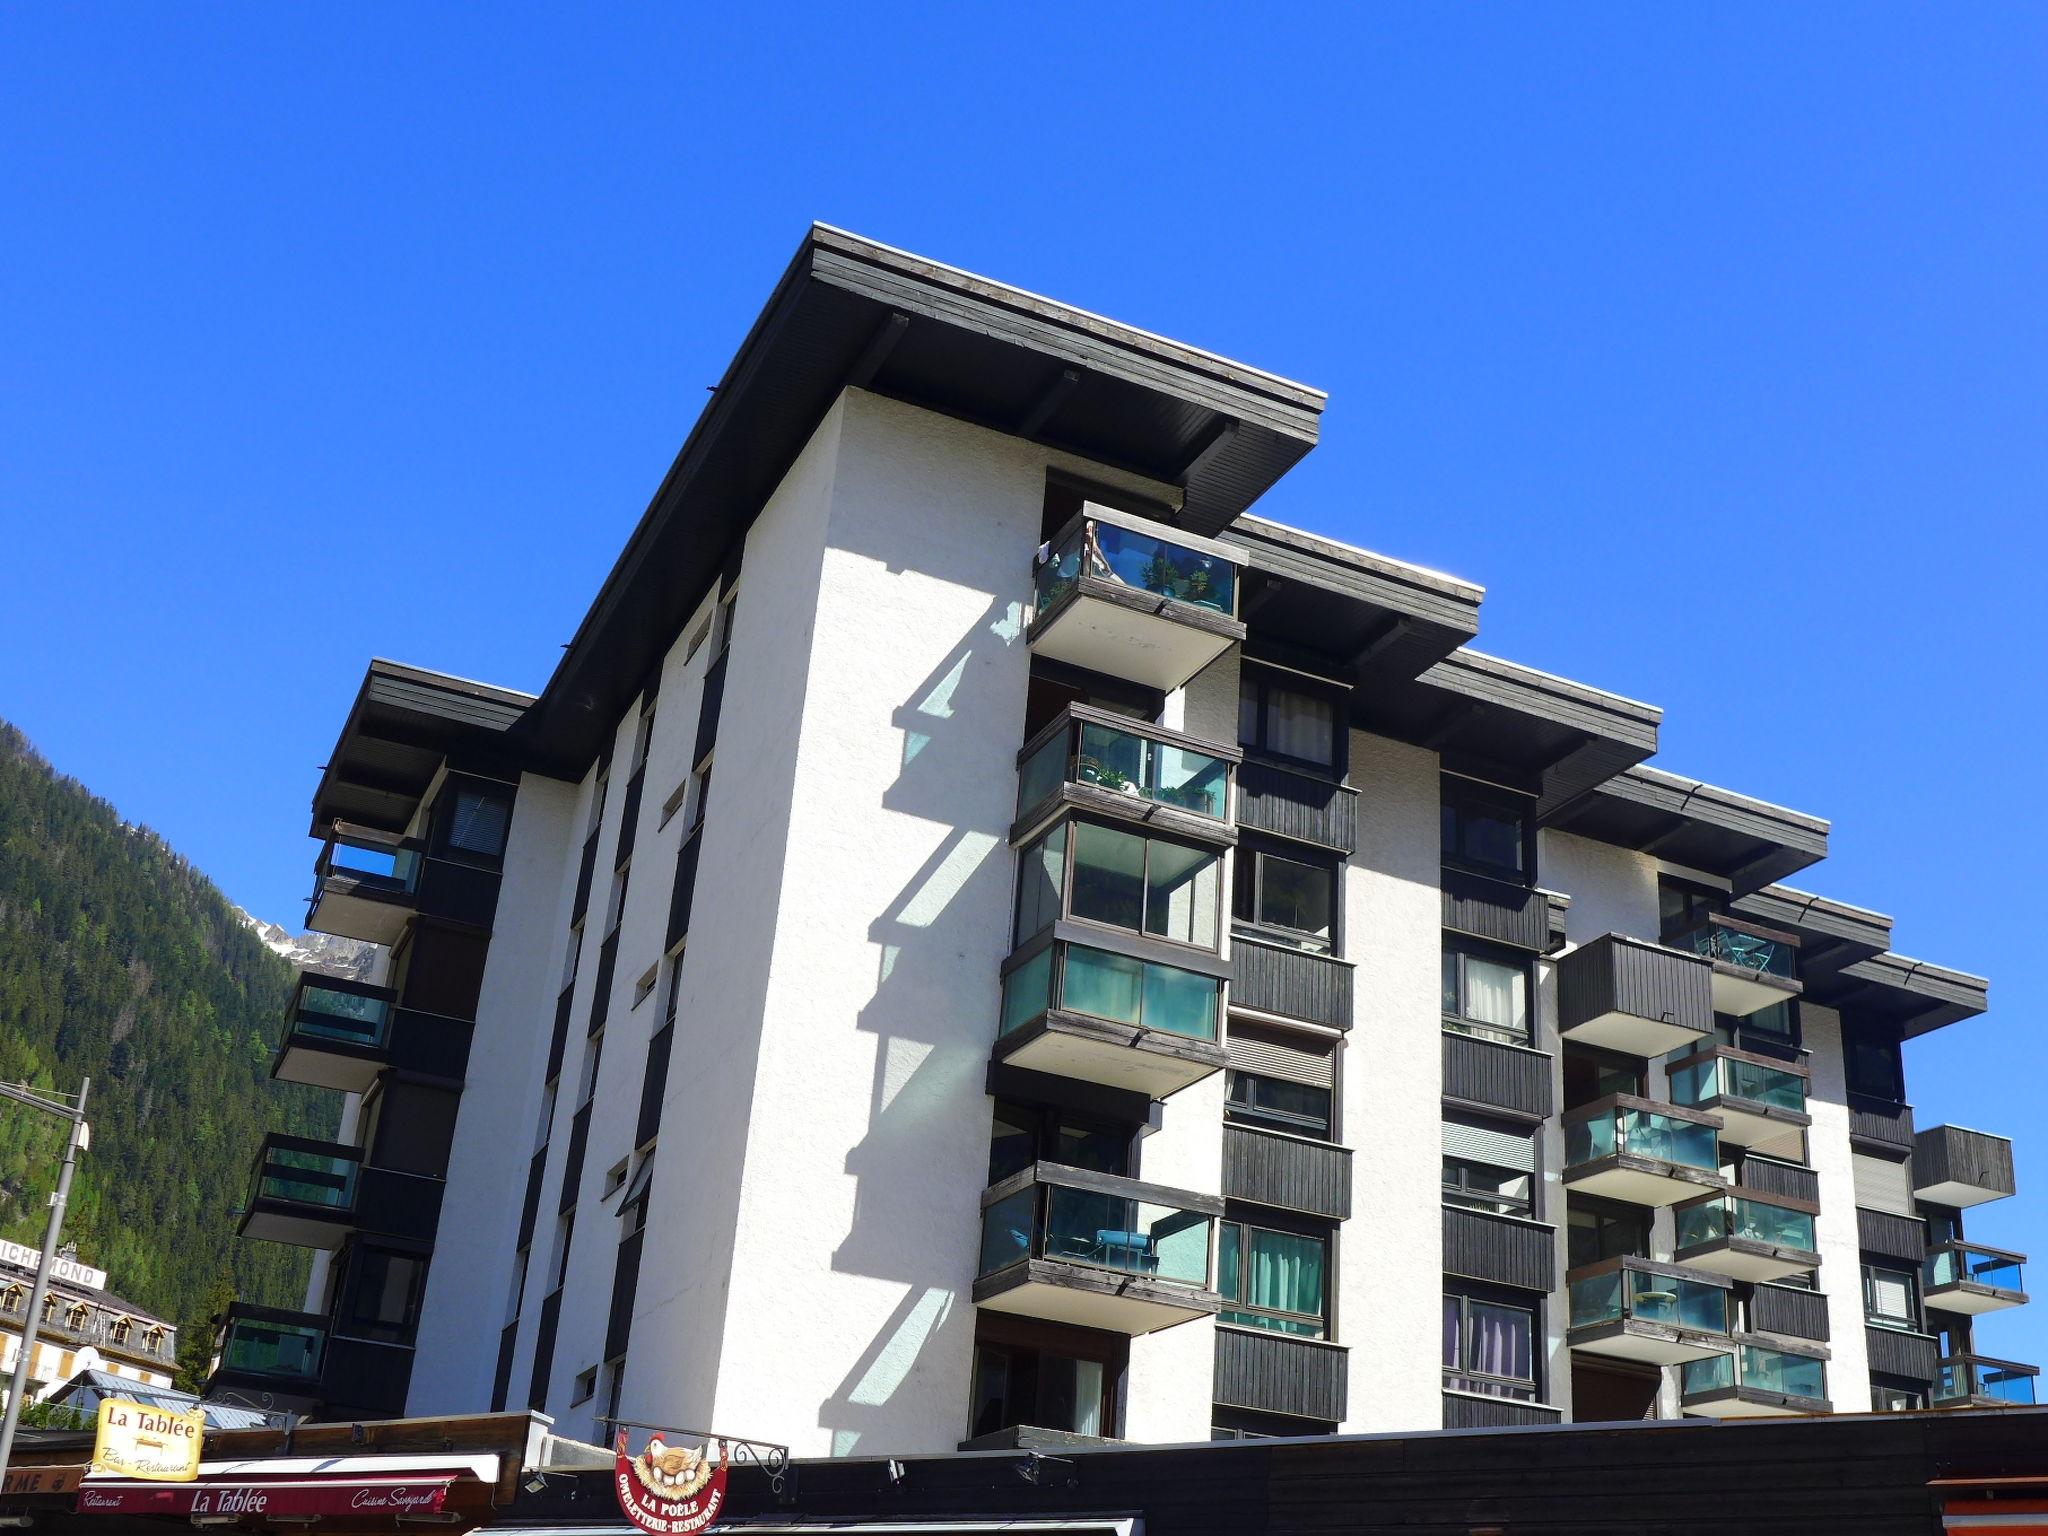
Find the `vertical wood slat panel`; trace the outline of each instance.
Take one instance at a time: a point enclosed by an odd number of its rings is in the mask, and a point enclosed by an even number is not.
[[[1352,1206],[1352,1155],[1348,1148],[1263,1131],[1252,1127],[1228,1125],[1224,1137],[1222,1187],[1225,1197],[1341,1220],[1350,1218]]]
[[[1356,792],[1335,783],[1248,759],[1238,768],[1237,821],[1240,828],[1262,831],[1350,853],[1356,850]]]
[[[1230,1407],[1296,1416],[1336,1423],[1346,1418],[1348,1405],[1348,1354],[1341,1346],[1286,1335],[1224,1326],[1215,1330],[1214,1401]]]
[[[1848,1098],[1850,1117],[1850,1135],[1852,1142],[1867,1142],[1881,1147],[1911,1150],[1915,1144],[1912,1106],[1891,1101],[1868,1098],[1851,1093]]]
[[[1866,1345],[1869,1367],[1872,1372],[1924,1382],[1932,1381],[1936,1375],[1938,1360],[1938,1342],[1930,1335],[1872,1326],[1866,1328]]]
[[[1738,1195],[1746,1190],[1769,1195],[1778,1195],[1806,1201],[1819,1202],[1819,1175],[1813,1169],[1765,1159],[1745,1157],[1741,1165]]]
[[[1827,1300],[1823,1293],[1796,1287],[1759,1283],[1753,1289],[1750,1304],[1750,1324],[1753,1331],[1821,1342],[1829,1338]]]
[[[1931,1188],[1945,1182],[1955,1182],[1983,1189],[2014,1193],[2017,1187],[2010,1141],[1957,1126],[1942,1125],[1919,1132],[1913,1139],[1913,1170],[1917,1188]]]
[[[1233,938],[1231,1005],[1344,1030],[1351,1028],[1354,972],[1351,964],[1323,955],[1250,940],[1240,935]]]
[[[1611,933],[1567,953],[1558,964],[1559,1028],[1566,1031],[1611,1012],[1670,1023],[1705,1035],[1713,1026],[1711,967],[1697,958]]]
[[[1448,1429],[1512,1428],[1533,1425],[1546,1425],[1560,1423],[1561,1413],[1554,1407],[1502,1397],[1487,1397],[1446,1392],[1443,1396],[1443,1428]]]
[[[1544,1224],[1448,1206],[1443,1208],[1443,1268],[1446,1273],[1537,1292],[1549,1293],[1555,1282],[1555,1230]]]
[[[1926,1257],[1926,1231],[1924,1223],[1916,1218],[1860,1206],[1857,1212],[1860,1249],[1877,1255],[1921,1263]]]
[[[1539,952],[1548,947],[1550,905],[1542,892],[1486,877],[1447,869],[1441,875],[1441,924],[1446,930],[1488,941]]]
[[[1447,1030],[1442,1034],[1442,1092],[1445,1099],[1495,1107],[1531,1119],[1547,1118],[1553,1111],[1552,1059],[1546,1054]]]

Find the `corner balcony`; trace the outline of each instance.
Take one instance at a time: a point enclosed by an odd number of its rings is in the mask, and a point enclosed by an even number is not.
[[[1089,502],[1045,548],[1034,573],[1034,614],[1026,639],[1033,654],[1168,692],[1182,686],[1246,634],[1237,616],[1238,572],[1248,558],[1242,550]]]
[[[1735,1352],[1687,1362],[1680,1369],[1681,1408],[1685,1413],[1718,1418],[1770,1417],[1831,1412],[1825,1381],[1825,1358],[1757,1344],[1743,1343]]]
[[[1712,963],[1712,1011],[1743,1018],[1800,994],[1802,987],[1797,978],[1798,935],[1715,913],[1688,929],[1665,937],[1669,945],[1698,954]]]
[[[287,1026],[270,1074],[279,1080],[355,1093],[365,1092],[389,1063],[387,1050],[395,997],[392,989],[310,971],[300,975],[287,1010]]]
[[[1644,1058],[1656,1057],[1700,1042],[1714,1027],[1709,964],[1697,956],[1618,934],[1608,934],[1564,955],[1557,966],[1559,1026],[1563,1038]]]
[[[1821,1263],[1815,1240],[1815,1206],[1740,1188],[1677,1207],[1675,1214],[1674,1259],[1680,1263],[1746,1281],[1770,1281],[1813,1270]]]
[[[1731,1281],[1720,1275],[1626,1256],[1606,1261],[1568,1275],[1569,1317],[1568,1346],[1573,1352],[1663,1366],[1707,1358],[1730,1350],[1729,1322]]]
[[[2011,1196],[2016,1190],[2012,1146],[2010,1139],[1946,1124],[1921,1131],[1913,1139],[1912,1171],[1915,1197],[1921,1201],[1960,1208]]]
[[[1565,1185],[1568,1193],[1597,1196],[1653,1208],[1669,1206],[1709,1191],[1725,1191],[1714,1116],[1628,1095],[1613,1095],[1565,1114]]]
[[[1228,1059],[1219,1037],[1224,977],[1188,967],[1204,962],[1191,950],[1175,965],[1151,957],[1160,947],[1130,943],[1062,921],[1051,930],[1052,937],[1018,952],[1005,966],[1000,1029],[993,1053],[997,1061],[1036,1071],[1164,1098],[1220,1070]],[[1122,951],[1143,948],[1145,956]],[[1205,963],[1223,964],[1211,955]]]
[[[1930,1396],[1935,1407],[2001,1407],[2034,1405],[2038,1367],[1968,1353],[1940,1360]]]
[[[1977,1315],[2024,1305],[2028,1301],[2023,1278],[2024,1255],[1961,1241],[1931,1245],[1923,1268],[1923,1295],[1927,1307],[1952,1314]]]
[[[1213,1284],[1214,1227],[1223,1210],[1222,1198],[1041,1162],[988,1188],[982,1197],[980,1259],[972,1299],[985,1309],[1136,1336],[1216,1313],[1221,1303]]]
[[[1018,757],[1019,791],[1011,840],[1021,843],[1060,810],[1074,808],[1143,824],[1156,830],[1218,842],[1232,841],[1233,782],[1241,756],[1236,749],[1077,704],[1069,707],[1025,746]]]
[[[309,901],[308,926],[313,930],[389,947],[399,941],[413,916],[424,914],[481,927],[488,926],[495,906],[500,877],[498,868],[427,855],[422,840],[338,821],[331,828],[316,861],[316,882]]]
[[[411,1345],[336,1336],[329,1320],[322,1316],[237,1302],[228,1308],[217,1329],[212,1369],[205,1388],[206,1397],[229,1392],[301,1412],[326,1406],[343,1417],[395,1417],[403,1413],[414,1351]]]
[[[238,1230],[244,1237],[328,1250],[336,1249],[349,1234],[358,1231],[418,1241],[431,1241],[437,1224],[443,1180],[367,1165],[360,1149],[328,1141],[274,1133],[265,1137],[256,1160],[250,1196]]]
[[[1717,1116],[1722,1142],[1747,1147],[1769,1142],[1812,1125],[1806,1106],[1809,1076],[1806,1067],[1722,1046],[1714,1047],[1669,1065],[1669,1089],[1673,1103]]]

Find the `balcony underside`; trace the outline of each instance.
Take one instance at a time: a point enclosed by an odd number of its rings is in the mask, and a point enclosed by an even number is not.
[[[1086,1081],[1162,1099],[1212,1075],[1226,1064],[1227,1054],[1221,1045],[1164,1031],[1150,1030],[1057,1010],[999,1037],[994,1052],[998,1062],[1076,1081]]]
[[[1731,1344],[1727,1338],[1680,1329],[1630,1320],[1571,1329],[1566,1338],[1572,1353],[1658,1365],[1674,1365],[1729,1352]]]
[[[1801,990],[1799,983],[1789,978],[1778,977],[1727,961],[1718,960],[1713,963],[1711,984],[1714,1012],[1737,1017],[1746,1017],[1798,995]]]
[[[307,922],[310,930],[387,946],[397,943],[415,909],[414,895],[393,883],[336,874],[327,876],[309,911]]]
[[[1928,1287],[1924,1298],[1927,1306],[1950,1314],[1977,1315],[2025,1305],[2029,1298],[2026,1292],[2007,1288],[1962,1281]]]
[[[1697,1107],[1717,1116],[1721,1120],[1720,1140],[1724,1143],[1747,1147],[1773,1142],[1793,1132],[1811,1127],[1810,1114],[1763,1104],[1753,1100],[1730,1097],[1716,1097],[1701,1102]]]
[[[1179,688],[1245,635],[1245,625],[1214,611],[1092,577],[1082,577],[1076,594],[1032,627],[1029,646],[1036,655],[1165,691]]]
[[[1685,1413],[1718,1418],[1744,1418],[1781,1417],[1830,1413],[1833,1409],[1827,1400],[1779,1393],[1748,1387],[1732,1387],[1682,1398],[1681,1405]]]
[[[1621,1152],[1565,1170],[1564,1181],[1568,1194],[1590,1195],[1659,1209],[1697,1196],[1704,1190],[1720,1191],[1727,1186],[1718,1173]]]
[[[1618,1009],[1611,1009],[1561,1031],[1562,1037],[1582,1044],[1600,1047],[1639,1057],[1658,1057],[1699,1042],[1703,1031],[1659,1018],[1649,1018]]]
[[[238,1230],[242,1237],[316,1249],[333,1250],[356,1228],[355,1216],[347,1210],[330,1210],[289,1202],[258,1199],[244,1214]]]
[[[1821,1262],[1819,1253],[1737,1238],[1681,1250],[1674,1255],[1675,1262],[1746,1281],[1770,1281],[1815,1270]]]
[[[1216,1293],[1116,1271],[1033,1258],[976,1280],[973,1301],[985,1309],[1132,1336],[1146,1334],[1216,1313],[1220,1304]]]
[[[354,1093],[365,1093],[388,1064],[388,1055],[383,1051],[295,1031],[288,1035],[271,1071],[277,1080]]]

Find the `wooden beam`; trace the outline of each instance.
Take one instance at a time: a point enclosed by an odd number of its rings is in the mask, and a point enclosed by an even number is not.
[[[1467,701],[1452,707],[1427,730],[1417,744],[1427,750],[1438,750],[1450,737],[1482,712],[1484,707],[1479,701]]]
[[[1670,825],[1641,844],[1638,851],[1655,856],[1691,829],[1691,823],[1683,817],[1675,817]]]
[[[1194,476],[1216,455],[1225,449],[1234,437],[1240,425],[1235,418],[1219,414],[1212,425],[1197,439],[1188,456],[1171,478],[1183,486]]]
[[[1412,627],[1412,620],[1406,615],[1395,615],[1379,628],[1352,657],[1349,664],[1353,670],[1361,670],[1376,657],[1406,636]]]
[[[1015,426],[1013,434],[1032,442],[1057,409],[1078,386],[1082,378],[1082,371],[1073,367],[1061,370],[1041,391],[1038,397]]]
[[[910,316],[901,312],[891,312],[880,324],[851,369],[846,381],[847,387],[867,389],[909,328]]]

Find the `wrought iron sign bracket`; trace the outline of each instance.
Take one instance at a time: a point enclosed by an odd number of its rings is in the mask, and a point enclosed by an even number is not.
[[[796,1476],[789,1448],[785,1445],[733,1436],[715,1431],[707,1431],[600,1415],[597,1420],[612,1432],[630,1429],[689,1439],[716,1441],[722,1446],[724,1458],[734,1467],[752,1467],[764,1472],[770,1490],[784,1506],[795,1500]]]

